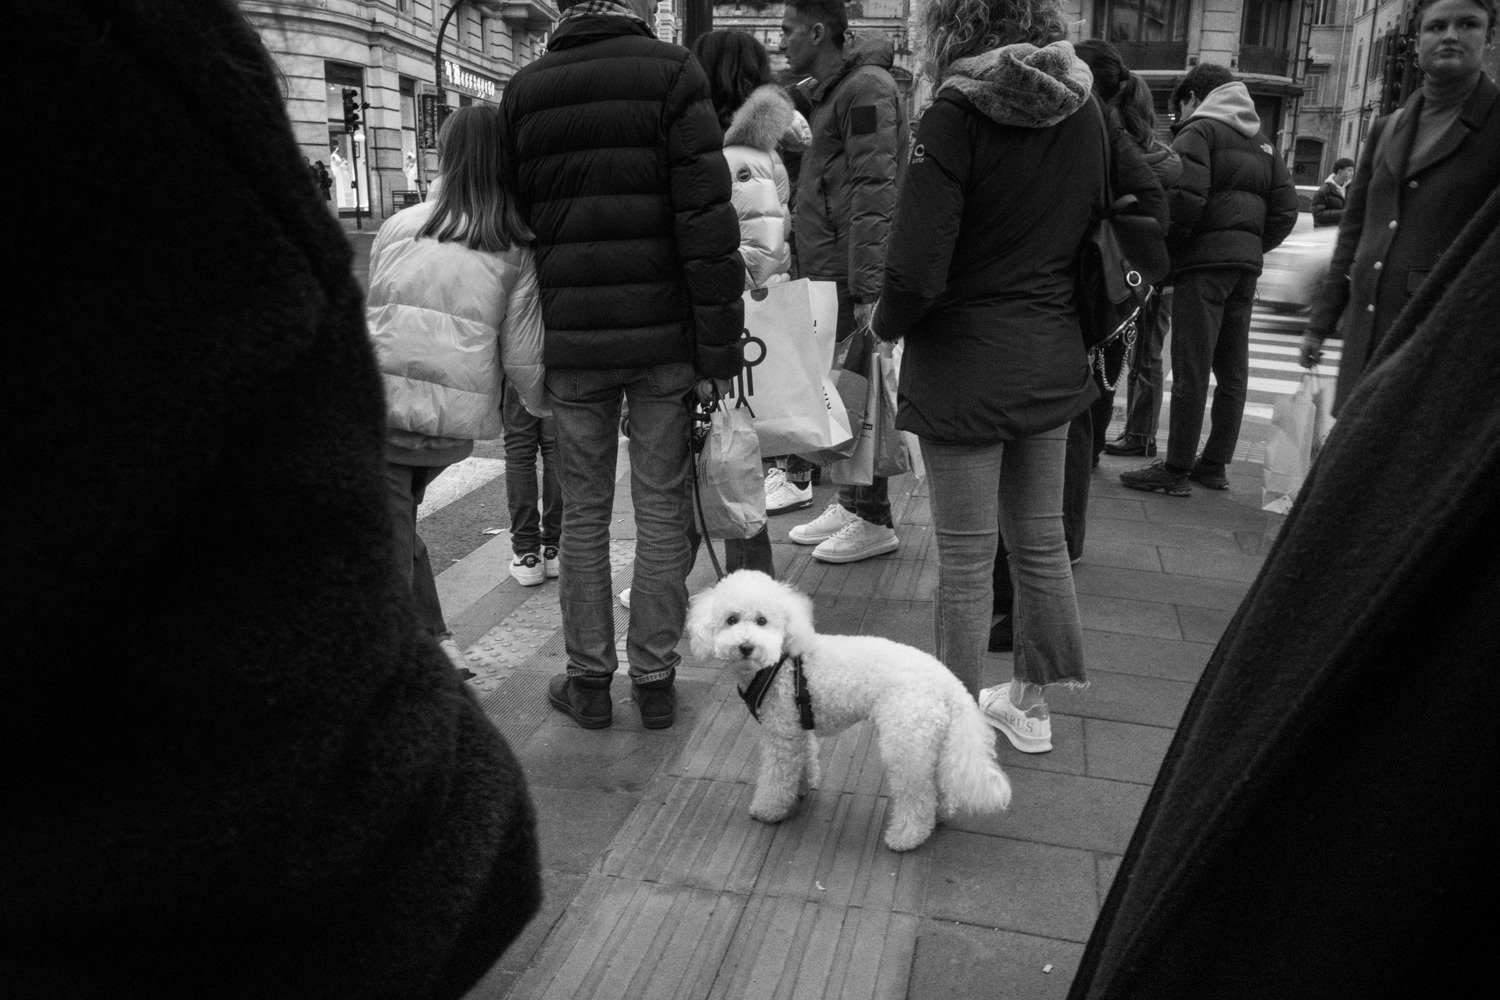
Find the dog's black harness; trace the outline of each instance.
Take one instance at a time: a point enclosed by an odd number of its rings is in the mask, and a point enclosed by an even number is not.
[[[781,668],[790,657],[784,654],[776,663],[758,670],[753,676],[746,687],[737,689],[753,717],[759,721],[759,710],[770,691]],[[798,708],[801,729],[810,731],[814,729],[814,718],[801,657],[791,657],[794,685],[794,700]]]

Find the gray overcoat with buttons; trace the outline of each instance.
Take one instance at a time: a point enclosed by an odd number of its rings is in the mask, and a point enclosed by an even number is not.
[[[1457,124],[1443,137],[1425,163],[1408,162],[1424,100],[1420,91],[1395,113],[1376,122],[1362,152],[1349,193],[1331,266],[1312,308],[1308,332],[1321,337],[1342,336],[1343,348],[1335,398],[1336,413],[1353,390],[1383,336],[1449,245],[1500,183],[1500,89],[1484,74],[1462,108]]]

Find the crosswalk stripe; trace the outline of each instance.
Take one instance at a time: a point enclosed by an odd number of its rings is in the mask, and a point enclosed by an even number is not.
[[[502,459],[470,457],[447,468],[430,484],[417,513],[418,519],[426,518],[478,488],[492,481],[504,472],[506,462]]]

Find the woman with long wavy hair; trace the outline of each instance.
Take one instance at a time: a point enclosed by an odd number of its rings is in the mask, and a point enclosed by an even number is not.
[[[386,487],[395,529],[394,555],[399,575],[410,585],[421,622],[462,670],[463,658],[444,622],[426,547],[416,529],[416,513],[427,487],[444,468],[469,456],[475,440],[500,438],[507,382],[519,409],[537,417],[547,413],[543,399],[542,320],[530,234],[505,187],[499,117],[492,108],[460,108],[445,121],[438,135],[439,176],[425,202],[397,213],[383,224],[371,249],[367,320],[385,386],[387,406]]]
[[[1066,41],[1063,15],[1056,0],[932,0],[923,16],[922,54],[937,91],[920,124],[888,246],[883,290],[873,328],[882,341],[906,340],[896,426],[919,435],[929,478],[941,573],[935,615],[937,654],[979,699],[989,721],[1022,752],[1043,753],[1053,746],[1045,686],[1086,684],[1080,620],[1062,524],[1064,453],[1068,423],[1097,396],[1082,345],[1073,291],[1075,258],[1103,189],[1105,123],[1090,99],[1091,73]],[[1009,549],[1016,586],[1014,679],[981,691],[981,673],[992,615],[992,571],[1000,534]]]

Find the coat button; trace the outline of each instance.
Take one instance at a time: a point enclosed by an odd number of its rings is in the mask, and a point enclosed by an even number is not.
[[[1391,231],[1397,229],[1398,225],[1397,220],[1390,220],[1388,227]]]
[[[1367,312],[1371,313],[1375,313],[1375,304],[1371,304],[1367,306]]]
[[[1378,271],[1382,270],[1383,266],[1383,262],[1377,260],[1372,266],[1372,270]]]
[[[1411,189],[1416,189],[1419,185],[1416,180],[1409,181],[1408,188]]]

